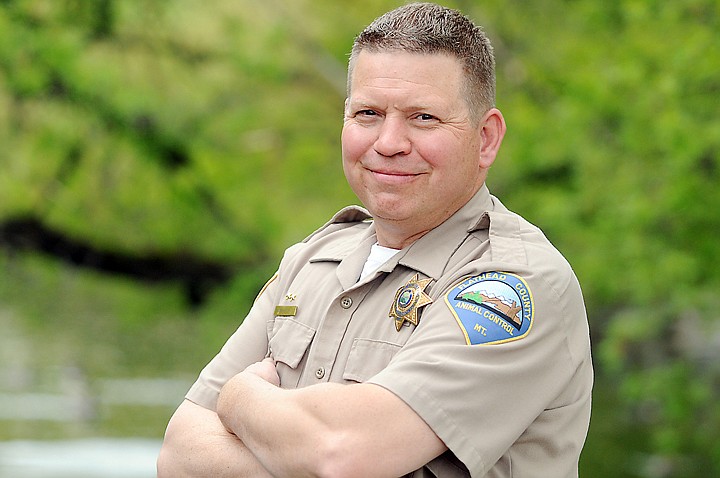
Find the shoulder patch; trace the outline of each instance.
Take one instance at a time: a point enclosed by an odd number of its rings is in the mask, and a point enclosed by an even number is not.
[[[503,272],[486,272],[479,275],[465,279],[450,290],[445,297],[445,301],[461,328],[469,345],[505,343],[523,338],[528,334],[532,326],[534,311],[534,304],[532,294],[525,281],[519,276]]]

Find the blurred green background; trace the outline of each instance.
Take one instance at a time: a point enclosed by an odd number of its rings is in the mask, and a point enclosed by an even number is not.
[[[339,145],[347,54],[355,34],[378,15],[405,2],[384,0],[349,2],[322,0],[0,0],[0,442],[83,439],[91,437],[160,439],[169,416],[201,368],[239,324],[258,290],[275,269],[284,248],[307,235],[343,206],[357,201],[342,177]],[[498,104],[508,122],[508,134],[487,184],[506,205],[541,227],[572,263],[583,285],[590,319],[597,376],[593,417],[581,465],[581,477],[720,477],[720,36],[720,4],[715,0],[642,1],[544,0],[494,2],[447,0],[443,4],[460,9],[486,28],[497,50]]]

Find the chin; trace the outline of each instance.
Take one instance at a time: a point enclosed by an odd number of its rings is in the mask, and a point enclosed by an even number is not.
[[[370,212],[373,218],[396,222],[405,220],[409,217],[409,213],[399,208],[380,207],[376,205],[366,206],[366,207]]]

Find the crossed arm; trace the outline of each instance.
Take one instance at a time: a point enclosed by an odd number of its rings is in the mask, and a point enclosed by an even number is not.
[[[443,452],[447,448],[430,428],[406,403],[384,388],[370,384],[343,385],[327,383],[294,390],[281,389],[272,359],[267,359],[251,366],[228,381],[220,393],[216,413],[186,400],[171,419],[158,463],[158,476],[229,476],[236,477],[289,476],[293,477],[316,476],[356,476],[397,477],[417,469]]]
[[[169,423],[157,463],[157,478],[176,478],[215,477],[219,478],[242,477],[271,477],[267,470],[259,463],[238,437],[229,432],[220,421],[216,413],[192,402],[185,400],[178,408]]]

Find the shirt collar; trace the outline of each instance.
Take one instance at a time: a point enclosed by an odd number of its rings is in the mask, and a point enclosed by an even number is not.
[[[444,222],[430,231],[407,248],[405,254],[399,254],[398,263],[416,270],[429,277],[440,278],[447,264],[448,259],[462,243],[470,232],[488,228],[485,212],[494,210],[494,201],[487,188],[484,184],[473,197],[459,210]]]
[[[445,269],[448,259],[463,242],[469,233],[488,228],[487,212],[495,209],[495,199],[490,194],[487,187],[483,185],[473,197],[459,210],[444,222],[401,251],[378,270],[378,272],[390,272],[399,264],[418,271],[429,277],[439,278]],[[373,244],[376,240],[374,223],[370,223],[354,240],[336,241],[311,258],[310,262],[325,261],[340,261],[337,272],[344,289],[355,285],[358,276]],[[345,209],[336,215],[329,223],[367,219],[366,211],[361,208],[352,207]]]

